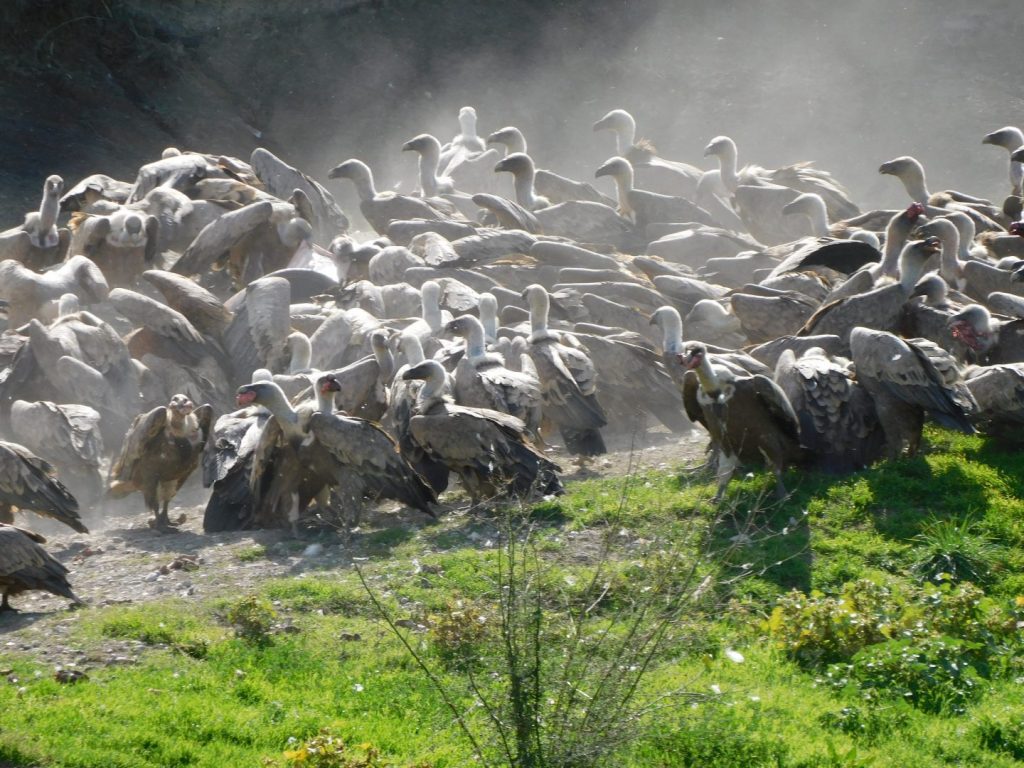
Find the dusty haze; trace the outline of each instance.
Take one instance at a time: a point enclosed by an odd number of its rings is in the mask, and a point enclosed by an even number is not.
[[[591,124],[611,108],[628,108],[637,118],[640,135],[653,140],[662,156],[710,167],[701,150],[714,135],[730,134],[740,146],[740,161],[772,166],[808,159],[837,175],[862,207],[892,206],[905,200],[897,182],[876,172],[881,161],[912,153],[924,163],[932,190],[952,187],[1000,201],[1008,189],[1005,152],[979,144],[985,132],[1024,121],[1019,84],[1024,16],[1014,0],[966,3],[949,0],[863,0],[854,4],[801,0],[638,2],[607,0],[544,2],[369,2],[357,0],[251,3],[244,0],[126,0],[51,2],[8,1],[0,12],[3,63],[9,75],[0,89],[3,162],[0,166],[0,206],[10,227],[35,205],[44,176],[58,172],[70,183],[93,171],[128,179],[167,145],[244,157],[261,144],[324,181],[329,167],[351,156],[369,161],[381,187],[412,187],[416,158],[399,150],[403,141],[427,130],[445,141],[458,131],[457,110],[466,103],[477,107],[481,135],[511,123],[523,129],[538,164],[584,180],[615,150],[611,134],[591,132]],[[327,182],[349,213],[358,209],[348,183]]]

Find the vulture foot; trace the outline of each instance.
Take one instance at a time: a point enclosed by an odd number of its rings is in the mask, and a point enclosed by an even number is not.
[[[15,613],[19,613],[19,610],[9,605],[8,596],[5,592],[0,603],[0,613],[8,612]]]

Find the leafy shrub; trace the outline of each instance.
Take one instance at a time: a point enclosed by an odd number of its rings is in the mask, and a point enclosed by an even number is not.
[[[816,592],[808,596],[795,590],[780,598],[767,623],[768,633],[776,639],[777,645],[804,666],[811,667],[846,660],[867,646],[885,641],[892,637],[898,626],[904,609],[888,589],[867,580],[860,580],[846,585],[840,597],[828,597]]]
[[[972,518],[958,520],[934,520],[924,526],[924,530],[914,538],[917,556],[912,567],[913,572],[921,578],[934,582],[949,580],[956,582],[967,581],[985,585],[990,579],[993,567],[998,559],[1002,549],[983,536],[973,533],[974,522]]]
[[[978,644],[944,636],[892,640],[866,648],[857,653],[849,664],[833,664],[827,672],[827,682],[836,689],[843,689],[853,684],[858,686],[867,700],[876,701],[896,696],[927,712],[961,714],[967,704],[981,693],[981,678],[970,661],[979,648]]]
[[[269,602],[256,596],[251,595],[235,603],[228,608],[225,617],[228,623],[234,628],[236,636],[244,640],[257,644],[267,644],[270,640],[270,634],[277,615],[272,606]]]

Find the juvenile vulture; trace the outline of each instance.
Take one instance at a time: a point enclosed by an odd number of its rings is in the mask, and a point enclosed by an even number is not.
[[[499,496],[512,495],[518,496],[560,494],[565,491],[558,476],[559,467],[528,445],[524,423],[513,416],[489,409],[458,406],[446,401],[443,394],[445,372],[439,362],[428,360],[406,370],[402,375],[403,380],[423,379],[410,424],[412,440],[430,457],[442,463],[458,476],[474,504]]]
[[[767,376],[738,377],[727,368],[713,364],[703,343],[689,342],[685,347],[680,361],[688,371],[684,383],[683,398],[687,413],[691,419],[704,425],[717,449],[717,473],[718,487],[714,500],[719,501],[737,467],[742,463],[765,463],[776,475],[776,498],[783,499],[788,495],[781,476],[785,468],[802,460],[805,456],[800,441],[798,419],[783,391]]]
[[[73,600],[78,605],[83,601],[76,596],[67,580],[68,569],[40,546],[47,541],[44,537],[34,532],[0,523],[0,591],[2,595],[0,602],[0,612],[18,611],[9,604],[9,596],[32,590],[41,590]]]
[[[143,494],[146,507],[154,516],[150,526],[162,530],[169,530],[173,525],[168,516],[168,505],[196,467],[203,452],[209,434],[212,417],[212,406],[204,405],[196,408],[188,397],[179,394],[173,396],[167,407],[158,407],[147,413],[136,416],[127,433],[120,451],[111,466],[108,476],[108,494],[114,498],[121,498],[137,491]]]
[[[0,522],[13,523],[13,509],[17,508],[49,517],[65,524],[81,533],[88,533],[86,526],[81,522],[78,502],[68,489],[58,480],[53,467],[45,460],[35,455],[25,447],[16,443],[0,441]]]

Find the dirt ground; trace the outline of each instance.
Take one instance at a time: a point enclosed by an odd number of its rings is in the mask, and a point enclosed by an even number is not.
[[[145,603],[166,598],[203,599],[247,593],[267,579],[299,575],[314,569],[320,574],[348,567],[361,551],[361,539],[374,532],[401,525],[415,529],[436,524],[417,513],[382,505],[364,515],[363,523],[348,540],[333,531],[306,532],[298,542],[282,529],[203,534],[202,517],[208,491],[200,487],[197,474],[172,505],[171,517],[184,514],[185,520],[177,533],[160,533],[149,527],[139,495],[107,507],[102,514],[85,517],[92,533],[80,535],[47,519],[25,514],[17,523],[44,533],[49,538],[45,547],[69,568],[71,584],[88,607],[70,611],[68,600],[40,592],[22,593],[11,600],[21,613],[0,614],[0,659],[5,652],[27,655],[54,666],[89,666],[133,663],[145,645],[136,641],[108,640],[101,648],[81,649],[63,640],[73,628],[81,611],[93,606]],[[623,477],[634,471],[671,468],[701,461],[707,443],[703,430],[681,437],[662,432],[648,432],[646,446],[631,448],[628,437],[610,442],[610,452],[581,473],[566,455],[552,454],[565,470],[566,482],[596,476]],[[451,508],[436,525],[464,525],[468,503],[457,491],[442,498]],[[267,554],[248,561],[238,555],[261,545]]]

